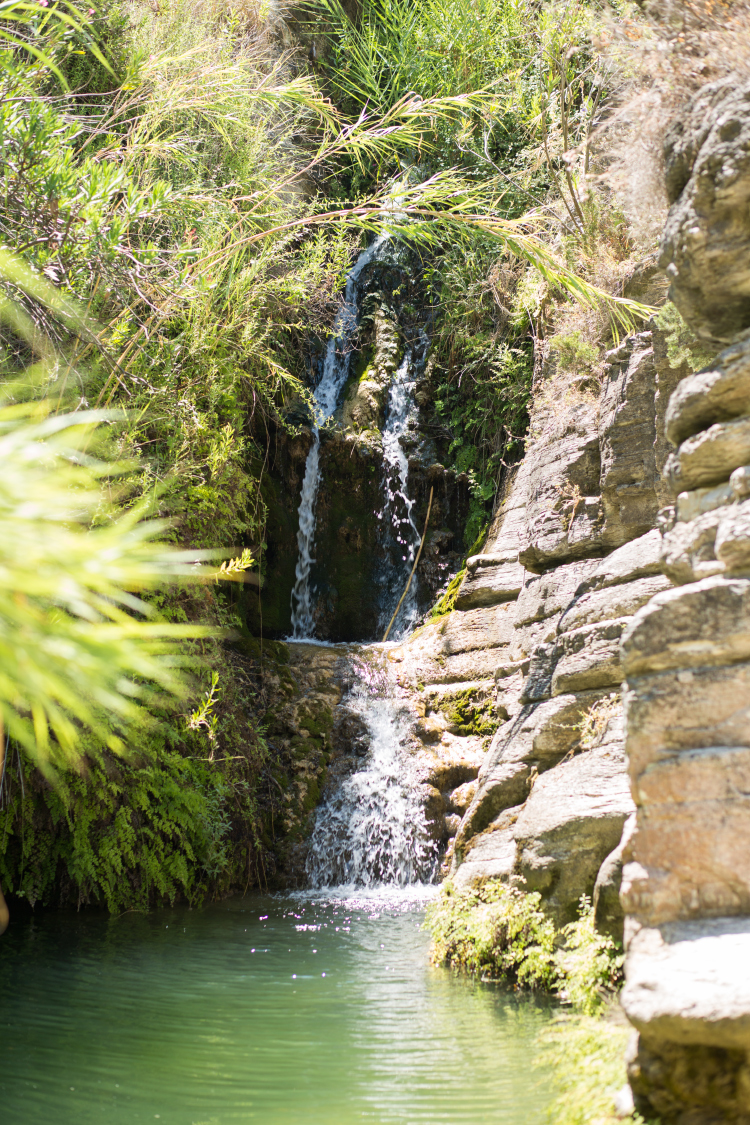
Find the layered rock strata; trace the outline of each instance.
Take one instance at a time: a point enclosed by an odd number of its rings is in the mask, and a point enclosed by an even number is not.
[[[601,927],[621,937],[622,919],[618,896],[623,828],[634,810],[625,763],[622,721],[620,639],[641,606],[673,585],[660,566],[661,537],[653,525],[664,497],[661,473],[670,448],[660,437],[666,403],[680,375],[667,362],[658,331],[635,334],[610,354],[600,399],[578,396],[531,446],[512,478],[482,554],[470,558],[453,614],[428,625],[392,654],[403,691],[411,692],[421,713],[415,729],[436,759],[462,759],[476,776],[453,789],[439,783],[437,765],[430,783],[442,800],[443,837],[448,839],[445,872],[461,887],[498,877],[541,894],[544,909],[561,924],[575,918],[580,896],[594,894]],[[472,699],[475,718],[460,725],[455,714]]]
[[[622,636],[621,659],[626,678],[626,746],[637,813],[634,832],[626,847],[621,898],[627,914],[625,1011],[639,1033],[628,1068],[637,1105],[644,1113],[684,1125],[750,1122],[750,584],[750,273],[748,266],[750,178],[750,86],[729,80],[704,87],[666,137],[666,179],[672,202],[660,259],[672,283],[670,293],[693,330],[708,339],[732,341],[706,369],[683,379],[671,395],[665,414],[665,437],[675,446],[663,470],[675,500],[662,514],[661,570],[676,586],[658,594],[636,613]]]
[[[677,446],[665,469],[678,494],[662,542],[662,571],[678,585],[656,596],[636,614],[622,638],[622,663],[626,676],[627,750],[637,811],[636,830],[626,852],[622,898],[628,917],[627,981],[622,1004],[641,1037],[629,1071],[641,1107],[668,1120],[702,1122],[750,1120],[750,783],[750,470],[745,443],[733,436],[750,425],[750,338],[745,337],[720,354],[710,368],[684,379],[672,395],[666,415],[666,434]]]

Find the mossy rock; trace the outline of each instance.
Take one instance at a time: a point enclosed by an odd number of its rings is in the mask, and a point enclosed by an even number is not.
[[[441,699],[435,706],[449,721],[454,734],[466,736],[487,737],[493,735],[501,723],[493,700],[480,688],[467,688],[461,691]]]

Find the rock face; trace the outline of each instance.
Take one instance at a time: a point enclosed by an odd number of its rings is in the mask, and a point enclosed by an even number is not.
[[[750,996],[747,967],[750,956],[750,733],[750,440],[750,224],[750,86],[724,81],[705,87],[666,138],[667,179],[673,203],[662,245],[662,264],[671,278],[673,299],[695,332],[720,341],[738,334],[706,370],[685,377],[671,395],[665,413],[665,436],[676,447],[665,462],[664,477],[676,497],[662,522],[661,569],[677,586],[657,593],[636,612],[622,633],[621,660],[625,676],[626,748],[637,813],[634,833],[625,848],[621,898],[626,912],[627,958],[623,1007],[641,1036],[628,1066],[638,1109],[670,1123],[750,1123]]]
[[[667,132],[665,147],[666,184],[671,207],[662,242],[660,264],[670,280],[670,297],[698,336],[727,342],[750,323],[750,84],[731,76],[703,88]]]
[[[603,928],[621,938],[623,920],[618,901],[623,827],[635,811],[626,769],[620,688],[624,676],[620,655],[620,639],[642,606],[674,585],[661,568],[661,536],[654,526],[662,499],[661,472],[671,447],[662,436],[666,404],[681,375],[668,365],[659,332],[636,333],[610,354],[599,403],[584,398],[574,403],[529,447],[521,465],[514,471],[482,554],[470,558],[453,614],[427,625],[391,655],[401,685],[419,708],[418,736],[437,758],[431,781],[444,794],[447,849],[444,871],[462,888],[495,877],[541,894],[543,909],[561,925],[575,918],[581,895],[595,893]],[[474,766],[476,781],[457,785],[447,765],[452,755]],[[473,724],[450,721],[458,699],[474,698]]]

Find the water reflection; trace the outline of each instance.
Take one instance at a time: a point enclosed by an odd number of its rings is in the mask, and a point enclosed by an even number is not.
[[[51,914],[34,923],[12,926],[0,947],[0,1007],[5,1060],[0,1079],[3,1125],[105,1125],[159,1121],[165,1125],[219,1125],[260,1121],[274,1125],[348,1125],[352,1122],[453,1124],[494,1122],[530,1125],[543,1120],[548,1094],[530,1063],[535,1035],[550,1015],[542,1002],[462,980],[428,967],[421,905],[406,893],[352,898],[344,894],[323,903],[311,896],[280,898],[252,896],[201,911],[176,910],[112,920],[90,915]]]

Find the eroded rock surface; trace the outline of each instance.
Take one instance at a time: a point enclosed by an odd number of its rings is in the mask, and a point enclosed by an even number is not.
[[[672,447],[662,436],[667,401],[678,380],[655,330],[636,334],[611,353],[599,403],[587,398],[568,407],[528,449],[522,464],[510,473],[503,500],[482,553],[470,559],[454,612],[425,626],[389,656],[395,677],[417,712],[415,735],[435,760],[427,781],[442,793],[447,850],[444,871],[462,888],[495,877],[541,893],[544,910],[561,925],[575,917],[580,896],[593,894],[599,878],[603,929],[622,937],[622,914],[613,903],[618,901],[623,825],[634,812],[623,748],[620,641],[638,611],[656,595],[673,589],[662,567],[662,536],[653,528],[662,498],[661,471]],[[476,779],[458,785],[447,764],[452,760],[473,764]]]
[[[621,899],[626,912],[627,958],[623,1007],[640,1034],[628,1071],[639,1110],[667,1122],[738,1125],[750,1121],[750,997],[747,968],[750,945],[750,510],[750,265],[750,86],[731,79],[705,86],[667,136],[665,166],[672,205],[662,245],[661,262],[672,282],[670,293],[691,328],[702,337],[730,343],[705,370],[686,376],[672,392],[664,414],[665,437],[677,447],[664,461],[664,482],[672,489],[671,508],[662,521],[661,570],[677,587],[659,592],[635,613],[622,635],[621,656],[626,682],[626,749],[637,812],[634,832],[624,849]]]

